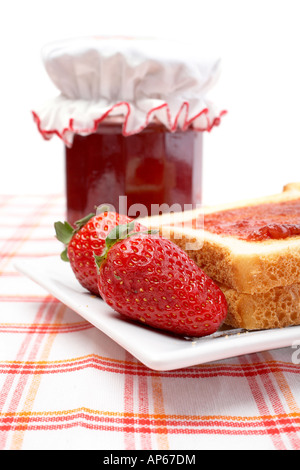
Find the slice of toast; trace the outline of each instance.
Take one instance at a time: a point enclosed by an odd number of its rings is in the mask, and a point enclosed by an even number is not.
[[[225,323],[233,327],[254,330],[280,328],[300,324],[300,284],[290,286],[274,288],[267,292],[255,294],[248,294],[240,293],[233,289],[220,285],[220,287],[226,297],[228,308],[228,312]]]
[[[300,201],[300,183],[292,183],[285,186],[282,193],[266,197],[233,203],[181,212],[142,219],[142,223],[152,228],[159,228],[162,235],[169,238],[186,251],[195,262],[201,268],[214,280],[240,293],[252,294],[263,293],[275,288],[300,284],[300,235],[293,236],[283,239],[271,239],[260,241],[250,241],[231,236],[214,233],[205,229],[205,218],[214,213],[240,208],[290,201]],[[204,229],[196,222],[203,220],[204,216]]]

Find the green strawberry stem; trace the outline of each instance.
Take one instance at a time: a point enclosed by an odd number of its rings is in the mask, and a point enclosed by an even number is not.
[[[135,223],[136,222],[132,221],[127,224],[122,224],[114,227],[108,234],[105,240],[105,248],[100,256],[94,253],[94,256],[98,270],[107,257],[108,253],[112,246],[124,239],[131,237],[135,235],[146,234],[154,234],[158,233],[158,230],[153,230],[137,232],[132,231],[134,230]]]

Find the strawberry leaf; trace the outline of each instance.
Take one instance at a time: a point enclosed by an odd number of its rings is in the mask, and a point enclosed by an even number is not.
[[[128,237],[134,229],[135,224],[134,220],[127,224],[121,224],[114,227],[111,230],[108,234],[105,240],[105,247],[101,256],[94,254],[94,256],[97,268],[99,269],[101,265],[106,258],[110,248],[118,242]]]
[[[112,246],[118,241],[127,238],[129,234],[133,231],[135,223],[133,221],[127,224],[123,224],[115,226],[109,233],[105,240],[105,243],[108,250],[111,246]]]
[[[59,241],[66,245],[69,243],[74,233],[74,230],[72,226],[67,222],[61,223],[63,222],[55,222],[54,227],[55,227],[56,237]]]
[[[61,254],[60,256],[63,261],[68,262],[69,260],[67,250],[67,248],[65,248],[65,249]]]

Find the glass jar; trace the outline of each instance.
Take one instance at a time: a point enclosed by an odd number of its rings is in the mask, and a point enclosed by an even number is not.
[[[220,111],[206,95],[219,79],[221,62],[219,58],[200,54],[198,44],[152,38],[89,36],[59,40],[45,46],[42,51],[43,61],[48,75],[60,93],[33,111],[33,117],[42,136],[48,140],[55,135],[62,139],[65,146],[66,162],[66,182],[67,216],[69,223],[74,223],[103,204],[109,204],[117,212],[134,217],[143,217],[192,209],[201,203],[202,183],[202,134],[217,125],[225,111]]]
[[[85,136],[75,134],[72,146],[66,148],[66,184],[67,206],[67,220],[72,223],[89,213],[94,212],[96,207],[102,204],[110,204],[117,212],[126,214],[132,217],[156,215],[160,213],[190,209],[201,203],[202,185],[202,139],[203,133],[190,128],[173,132],[168,131],[164,125],[159,123],[151,123],[141,132],[128,136],[122,135],[122,123],[107,119],[99,125],[95,133]]]

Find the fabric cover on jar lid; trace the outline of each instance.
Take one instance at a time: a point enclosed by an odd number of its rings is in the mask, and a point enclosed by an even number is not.
[[[100,122],[107,117],[123,117],[123,134],[128,135],[139,132],[155,119],[165,125],[168,130],[173,131],[179,128],[184,130],[191,125],[199,131],[209,130],[220,122],[220,118],[226,111],[218,111],[213,103],[206,98],[207,93],[217,81],[220,73],[220,60],[201,57],[198,46],[188,46],[171,40],[98,37],[86,37],[55,42],[45,46],[42,52],[45,67],[50,78],[61,93],[32,112],[40,132],[46,140],[57,134],[67,146],[71,146],[74,134],[87,135],[95,132]]]

